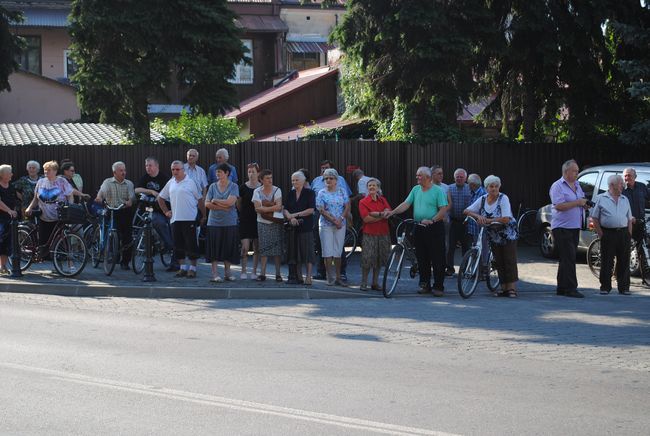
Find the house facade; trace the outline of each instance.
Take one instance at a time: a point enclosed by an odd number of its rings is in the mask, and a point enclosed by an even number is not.
[[[71,40],[68,34],[68,17],[71,5],[71,0],[37,0],[21,1],[0,0],[1,4],[9,9],[22,10],[25,20],[11,27],[15,33],[25,38],[27,45],[19,60],[22,70],[31,74],[30,80],[44,79],[38,89],[60,89],[59,85],[69,86],[68,92],[74,94],[69,78],[74,73],[75,65],[69,55]],[[274,80],[287,72],[284,44],[288,27],[280,17],[280,0],[228,0],[229,6],[238,16],[236,23],[243,31],[242,42],[250,50],[251,64],[236,65],[236,74],[232,81],[236,88],[239,98],[243,100],[272,86]],[[0,122],[61,122],[68,119],[76,106],[76,118],[79,118],[79,108],[69,98],[62,102],[55,91],[46,91],[40,95],[42,101],[54,99],[56,94],[58,104],[66,105],[64,111],[55,110],[47,113],[43,110],[32,115],[27,110],[21,113],[22,119],[16,120],[12,108],[16,103],[29,101],[28,95],[33,95],[35,90],[23,87],[25,79],[12,77],[21,74],[17,73],[11,76],[12,91],[0,93],[0,101],[5,104],[0,105]],[[168,90],[167,98],[152,101],[149,112],[153,115],[177,115],[184,108],[181,103],[184,92],[176,87]]]

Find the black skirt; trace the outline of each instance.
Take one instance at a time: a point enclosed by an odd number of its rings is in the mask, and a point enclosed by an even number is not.
[[[238,226],[207,226],[206,255],[206,261],[209,262],[217,261],[222,262],[228,262],[232,264],[240,264],[240,243]]]

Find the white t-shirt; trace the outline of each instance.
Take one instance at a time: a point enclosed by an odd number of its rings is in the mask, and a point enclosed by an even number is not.
[[[165,200],[170,201],[171,205],[172,217],[170,221],[172,223],[176,221],[195,221],[198,209],[198,202],[202,197],[202,192],[195,180],[186,175],[179,183],[174,177],[166,184],[158,195]]]
[[[485,197],[484,210],[489,214],[493,214],[495,211],[497,206],[498,200],[491,204],[488,203],[487,199],[487,195],[483,195],[485,196],[480,197],[472,204],[466,209],[470,211],[479,214],[480,214],[481,203],[483,198]],[[501,207],[501,217],[508,217],[513,218],[511,207],[509,199],[506,194],[501,194],[501,199],[500,203]]]
[[[358,187],[358,193],[364,195],[365,197],[368,193],[367,183],[371,178],[367,176],[364,175],[359,179],[357,189]]]
[[[259,186],[261,187],[256,188],[253,194],[251,202],[259,201],[260,203],[264,200],[271,201],[271,200],[275,201],[282,198],[282,194],[281,189],[274,186],[269,196],[265,196],[262,192],[263,186]],[[263,219],[259,213],[257,215],[257,222],[268,224],[273,224],[273,222]],[[282,212],[274,212],[274,217],[279,218],[283,218]]]

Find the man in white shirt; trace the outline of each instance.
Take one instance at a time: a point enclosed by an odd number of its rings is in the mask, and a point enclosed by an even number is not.
[[[158,195],[158,204],[166,217],[170,218],[172,229],[172,236],[174,243],[174,254],[180,265],[180,270],[176,273],[176,277],[195,278],[197,261],[199,254],[196,235],[196,221],[197,211],[200,210],[204,213],[203,197],[200,186],[192,178],[185,174],[183,162],[177,160],[171,163],[172,177]],[[171,211],[165,203],[165,199],[171,203]],[[190,266],[184,261],[187,256],[190,261]]]

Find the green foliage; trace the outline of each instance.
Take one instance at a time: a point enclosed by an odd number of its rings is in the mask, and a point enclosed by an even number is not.
[[[9,24],[12,22],[20,22],[24,19],[19,12],[9,11],[0,5],[0,92],[11,89],[8,80],[9,75],[18,69],[19,65],[15,62],[15,57],[20,54],[23,44],[23,39],[10,33]]]
[[[151,129],[161,133],[165,138],[164,143],[183,143],[191,145],[210,144],[233,144],[251,139],[253,136],[246,138],[240,136],[240,127],[235,119],[227,119],[219,116],[205,115],[193,115],[183,112],[179,118],[165,122],[161,118],[156,118],[151,124]]]
[[[85,113],[98,114],[99,121],[116,124],[127,129],[134,140],[140,143],[150,142],[147,107],[153,97],[165,98],[169,87],[178,87],[184,102],[200,113],[221,113],[227,108],[237,105],[236,90],[227,80],[233,77],[235,65],[244,57],[244,47],[239,39],[240,33],[234,23],[235,14],[228,9],[226,0],[173,0],[162,2],[154,0],[118,0],[109,2],[102,0],[73,0],[70,18],[70,33],[72,37],[72,54],[79,67],[72,80],[78,87],[79,104]]]

